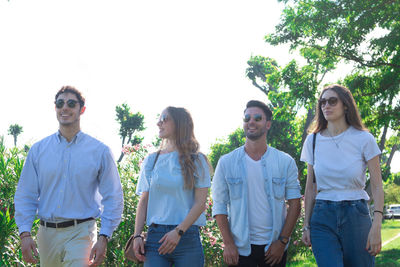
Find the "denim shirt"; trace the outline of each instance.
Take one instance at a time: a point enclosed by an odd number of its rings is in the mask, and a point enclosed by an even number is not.
[[[244,146],[243,146],[221,157],[216,168],[212,184],[213,209],[212,214],[214,216],[220,214],[227,214],[231,232],[240,255],[247,256],[251,254],[248,212],[248,201],[246,161],[245,156]],[[285,222],[286,214],[286,207],[285,200],[292,199],[297,199],[301,197],[300,190],[300,185],[298,179],[298,170],[293,158],[287,154],[272,147],[268,146],[266,153],[261,157],[263,174],[265,181],[263,186],[267,195],[273,218],[272,236],[272,240],[265,240],[265,252],[273,241],[277,240]]]

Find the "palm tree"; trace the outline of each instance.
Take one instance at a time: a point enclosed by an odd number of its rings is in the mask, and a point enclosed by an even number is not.
[[[14,138],[14,145],[15,147],[17,143],[17,139],[18,135],[22,133],[23,131],[23,130],[22,126],[21,126],[17,124],[13,124],[12,126],[11,124],[8,130],[8,134],[13,136]]]

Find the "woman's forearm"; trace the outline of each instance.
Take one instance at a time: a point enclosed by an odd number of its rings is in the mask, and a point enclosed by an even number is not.
[[[195,202],[188,214],[185,218],[178,226],[178,228],[184,231],[186,231],[199,217],[205,210],[206,206],[206,202],[208,193],[208,188],[195,188]]]
[[[140,198],[136,212],[135,225],[134,235],[137,235],[142,233],[145,223],[147,211],[147,207],[148,201],[149,192],[143,192]]]
[[[316,195],[316,187],[315,189],[316,183],[315,185],[313,181],[314,175],[313,166],[309,164],[307,169],[308,171],[307,177],[304,200],[305,212],[305,216],[303,224],[308,227],[309,227],[310,220],[315,201]]]

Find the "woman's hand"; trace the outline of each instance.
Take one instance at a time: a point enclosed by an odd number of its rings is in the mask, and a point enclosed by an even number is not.
[[[133,240],[133,249],[136,257],[139,261],[144,262],[145,260],[146,259],[144,255],[145,255],[144,241],[143,238],[139,237],[138,237]]]
[[[371,228],[369,233],[368,236],[366,247],[366,250],[373,256],[375,256],[380,253],[381,249],[381,229],[380,225],[374,223]]]
[[[165,234],[159,241],[159,243],[163,243],[162,244],[158,250],[159,254],[162,255],[169,253],[172,253],[178,244],[180,240],[181,237],[179,236],[177,231],[175,229]]]

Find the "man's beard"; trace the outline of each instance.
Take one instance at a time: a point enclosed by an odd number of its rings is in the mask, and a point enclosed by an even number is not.
[[[254,141],[255,141],[259,139],[263,136],[265,132],[260,131],[255,133],[249,133],[247,130],[246,132],[246,137],[251,140]]]

